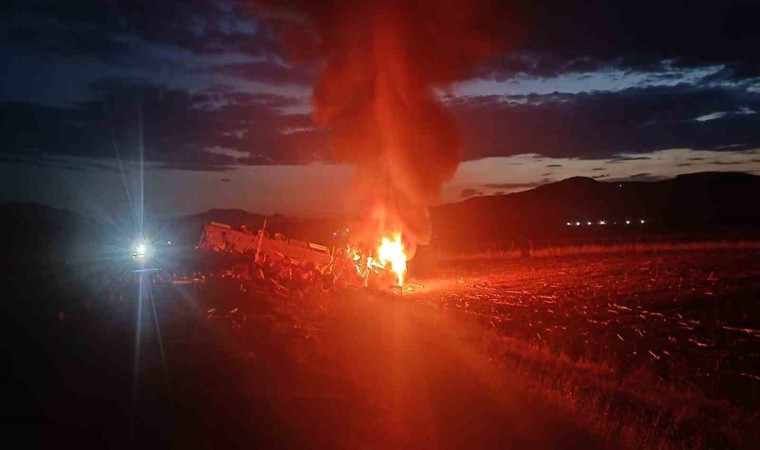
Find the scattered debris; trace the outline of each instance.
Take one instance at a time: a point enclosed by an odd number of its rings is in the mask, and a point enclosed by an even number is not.
[[[755,337],[760,337],[760,330],[753,329],[749,328],[745,328],[726,326],[721,327],[725,330],[743,332],[751,335]]]

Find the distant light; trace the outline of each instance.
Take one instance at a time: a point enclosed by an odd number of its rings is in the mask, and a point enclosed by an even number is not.
[[[575,226],[579,226],[582,224],[579,222],[575,222]]]
[[[597,223],[600,225],[606,225],[606,221],[605,220],[601,220]]]
[[[625,223],[627,225],[629,225],[631,223],[630,220],[626,220]]]
[[[171,241],[167,241],[167,245],[171,245]]]
[[[622,184],[618,184],[620,185],[618,186],[622,188]]]
[[[137,244],[136,245],[133,253],[133,257],[138,258],[144,258],[147,256],[148,252],[148,247],[146,243],[142,242]]]
[[[572,224],[572,222],[567,222],[566,224],[567,226],[571,226]]]
[[[589,220],[587,223],[588,226],[591,226],[592,224],[591,220],[590,222]]]
[[[641,224],[645,224],[645,220],[643,219],[641,219],[640,222]]]

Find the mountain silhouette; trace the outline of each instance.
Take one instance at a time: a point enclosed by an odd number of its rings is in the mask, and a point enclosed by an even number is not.
[[[462,249],[526,239],[550,239],[582,236],[591,238],[615,234],[619,236],[664,233],[698,234],[721,232],[739,233],[739,237],[758,238],[760,214],[756,205],[760,192],[760,177],[743,173],[707,172],[677,176],[673,179],[650,182],[610,182],[581,177],[574,177],[514,194],[477,197],[431,208],[435,242],[445,247]],[[69,262],[102,257],[106,248],[131,244],[114,235],[117,231],[76,213],[33,203],[0,203],[1,229],[7,241],[0,262],[6,264],[37,260],[56,262]],[[174,218],[152,227],[157,240],[170,241],[189,250],[198,242],[203,224],[212,221],[225,223],[236,228],[243,224],[251,230],[259,229],[266,218],[268,230],[282,232],[289,236],[332,245],[333,230],[345,226],[346,219],[305,220],[277,215],[267,216],[238,209],[213,209],[202,213]]]
[[[457,203],[442,205],[432,209],[431,214],[436,240],[454,247],[463,247],[491,242],[502,242],[517,239],[534,239],[564,237],[579,231],[625,230],[626,221],[640,225],[643,219],[649,232],[695,233],[733,231],[751,234],[760,228],[760,214],[754,204],[760,193],[760,177],[744,173],[706,172],[678,176],[673,179],[650,182],[605,182],[583,177],[575,177],[548,184],[526,191],[505,195],[474,197]],[[599,224],[600,220],[605,222],[604,228]]]

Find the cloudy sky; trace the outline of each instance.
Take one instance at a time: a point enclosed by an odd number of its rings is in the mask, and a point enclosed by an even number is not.
[[[265,14],[250,1],[97,0],[65,1],[28,0],[0,5],[0,64],[3,68],[0,89],[0,201],[34,201],[90,214],[127,208],[136,197],[142,197],[148,209],[161,216],[190,213],[212,208],[242,208],[256,212],[314,216],[342,210],[353,173],[352,167],[332,162],[328,136],[312,124],[310,92],[323,64],[317,60],[300,60],[287,45],[289,24],[305,27],[296,16]],[[440,89],[440,98],[457,120],[466,145],[464,159],[453,180],[444,186],[443,203],[472,196],[512,192],[578,175],[604,180],[655,180],[697,171],[743,171],[760,175],[760,7],[751,0],[697,1],[645,1],[587,1],[505,2],[491,6],[511,10],[503,28],[519,30],[520,41],[482,67],[471,79]]]

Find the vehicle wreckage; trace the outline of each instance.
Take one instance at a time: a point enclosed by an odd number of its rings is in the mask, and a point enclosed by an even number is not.
[[[204,225],[200,241],[196,249],[203,251],[235,255],[254,266],[259,277],[266,278],[266,274],[263,268],[269,268],[269,273],[278,273],[280,278],[294,278],[293,269],[307,278],[312,279],[320,278],[325,288],[365,287],[375,290],[388,290],[393,293],[410,292],[423,287],[420,283],[404,283],[404,276],[406,272],[405,259],[402,270],[398,266],[398,262],[384,257],[382,245],[376,255],[364,250],[357,245],[349,244],[345,246],[332,247],[307,241],[291,239],[280,233],[271,234],[266,229],[266,220],[262,228],[253,233],[244,227],[236,229],[227,224],[216,222],[209,222]],[[272,279],[275,284],[279,286],[276,280]],[[387,245],[393,245],[389,240]]]

